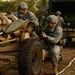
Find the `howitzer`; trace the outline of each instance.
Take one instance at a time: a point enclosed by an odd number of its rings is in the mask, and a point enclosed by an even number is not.
[[[1,35],[3,30],[3,33],[9,34],[20,29],[24,27],[25,29],[29,21],[28,19],[24,21],[21,19],[19,20],[17,20],[12,23],[8,25],[7,25],[1,29],[1,33],[0,33]]]
[[[32,27],[27,24],[29,24],[29,20],[27,19],[24,21],[20,19],[19,21],[14,15],[7,16],[9,15],[3,15],[1,13],[0,18],[0,30],[1,28],[0,35],[0,74],[4,73],[14,66],[14,62],[16,66],[18,63],[18,67],[17,65],[18,69],[17,70],[19,71],[19,75],[36,75],[40,74],[41,67],[42,63],[42,48],[41,44],[38,39],[37,40],[35,36],[31,37],[29,31],[33,28],[29,28]],[[14,37],[10,35],[13,34],[14,36]],[[11,64],[10,65],[10,66],[7,65]]]

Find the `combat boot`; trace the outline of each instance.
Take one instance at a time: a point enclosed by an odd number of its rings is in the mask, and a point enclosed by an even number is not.
[[[56,66],[54,67],[53,68],[53,75],[58,75],[57,66]]]

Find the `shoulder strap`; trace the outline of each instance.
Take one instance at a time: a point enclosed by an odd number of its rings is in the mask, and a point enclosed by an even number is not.
[[[56,25],[54,29],[54,33],[55,33],[58,27],[58,25]]]
[[[24,20],[26,19],[30,19],[30,15],[29,11],[22,17],[20,17],[20,13],[18,11],[18,17],[20,20],[20,18]]]
[[[21,13],[17,12],[18,16],[18,19],[20,19],[20,14]]]
[[[30,21],[30,12],[28,11],[23,17],[22,19],[29,19]]]

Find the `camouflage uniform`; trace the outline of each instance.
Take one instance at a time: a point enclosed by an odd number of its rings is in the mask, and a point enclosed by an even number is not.
[[[45,26],[44,33],[43,31],[41,35],[42,35],[43,38],[44,36],[44,42],[48,47],[48,48],[50,55],[51,59],[51,63],[53,67],[53,69],[54,75],[58,74],[57,73],[57,66],[59,58],[60,50],[61,50],[61,46],[59,45],[59,41],[62,37],[63,34],[62,29],[58,24],[57,26],[58,21],[56,16],[54,15],[50,15],[49,17],[49,21],[48,25]],[[53,28],[52,26],[53,24]],[[51,26],[51,27],[50,28],[50,26]]]
[[[58,21],[58,25],[61,26],[63,25],[64,21],[63,17],[61,17],[61,13],[62,12],[58,11],[56,13]]]
[[[62,37],[63,34],[62,29],[60,26],[55,26],[54,28],[50,29],[48,26],[48,24],[45,28],[45,32],[47,35],[47,39],[44,39],[45,44],[47,45],[50,52],[51,60],[51,62],[53,66],[57,66],[57,63],[59,59],[59,55],[61,48],[61,46],[59,46],[58,42]]]
[[[27,4],[24,2],[19,2],[18,7],[18,11],[16,12],[11,13],[14,15],[19,19],[23,19],[24,20],[29,19],[31,23],[32,22],[34,25],[38,26],[39,25],[38,20],[38,18],[30,11],[28,11],[28,8]],[[19,10],[22,9],[28,12],[25,13],[25,14],[20,13]]]
[[[36,36],[34,29],[35,31],[36,29],[39,24],[38,19],[34,14],[33,12],[32,14],[32,12],[28,10],[28,7],[26,3],[24,2],[19,2],[17,12],[13,12],[12,14],[16,16],[18,19],[22,19],[23,20],[29,19],[29,23],[28,23],[26,31],[28,31],[30,35],[30,36],[34,36],[32,35]],[[23,28],[22,27],[21,32],[24,32],[26,30]]]
[[[12,13],[19,19],[23,19],[24,20],[29,19],[30,21],[30,22],[34,23],[34,25],[38,26],[39,25],[37,17],[30,11],[26,11],[28,12],[24,15],[17,11],[17,12]]]

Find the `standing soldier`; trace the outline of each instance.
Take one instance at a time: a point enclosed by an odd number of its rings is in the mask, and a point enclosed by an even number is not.
[[[53,67],[53,73],[54,75],[58,75],[58,71],[57,68],[59,59],[59,55],[61,50],[61,45],[60,47],[59,40],[61,39],[63,34],[62,29],[58,24],[57,26],[58,21],[56,16],[54,15],[50,15],[49,18],[48,25],[45,26],[45,28],[44,32],[41,32],[41,35],[44,39],[45,46],[46,44],[48,47],[48,49],[50,53],[51,59],[51,63]]]
[[[56,14],[58,21],[58,25],[61,26],[63,25],[64,21],[63,17],[61,17],[61,11],[57,11]]]

